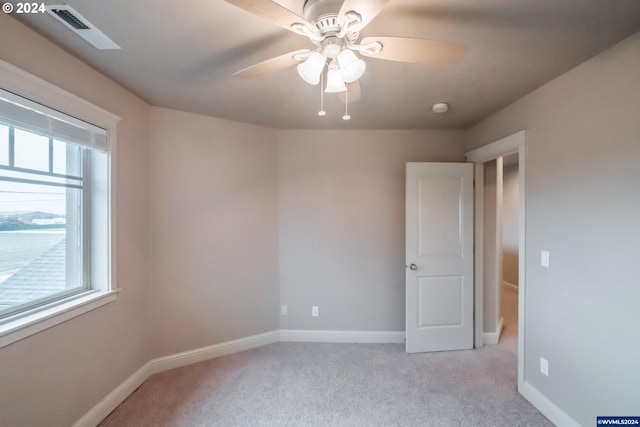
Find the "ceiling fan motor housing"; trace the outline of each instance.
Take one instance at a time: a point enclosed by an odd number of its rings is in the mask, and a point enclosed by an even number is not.
[[[337,34],[341,31],[343,23],[337,21],[338,13],[344,0],[307,0],[303,8],[305,20],[315,25],[323,36],[329,36]],[[352,31],[348,31],[344,37],[345,42],[353,43],[358,39],[359,33]]]

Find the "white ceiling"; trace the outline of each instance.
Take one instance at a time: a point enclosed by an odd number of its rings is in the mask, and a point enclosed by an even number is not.
[[[317,117],[320,98],[319,87],[309,85],[300,79],[294,67],[252,80],[232,78],[235,71],[272,57],[301,48],[314,48],[308,40],[221,0],[65,0],[68,4],[123,48],[116,51],[98,51],[47,14],[12,15],[152,104],[244,122],[279,128],[336,128],[385,129],[467,128],[566,71],[623,39],[640,30],[640,0],[396,0],[361,32],[361,36],[399,36],[425,38],[456,42],[469,46],[469,54],[459,64],[433,66],[409,64],[366,58],[367,70],[361,81],[362,99],[349,105],[350,121],[343,122],[344,106],[334,94],[325,98],[326,117]],[[448,102],[452,108],[446,115],[436,115],[430,111],[434,102]],[[303,0],[279,0],[281,4],[302,15]]]

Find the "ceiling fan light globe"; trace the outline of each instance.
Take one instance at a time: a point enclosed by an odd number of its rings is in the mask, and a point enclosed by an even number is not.
[[[364,73],[366,69],[366,63],[361,59],[359,59],[353,51],[349,49],[344,49],[338,57],[338,63],[342,72],[342,77],[345,83],[351,83],[359,79]]]
[[[326,93],[332,93],[343,92],[347,90],[345,83],[342,77],[342,73],[340,69],[329,69],[327,73],[327,82],[325,90]]]
[[[312,85],[317,85],[320,81],[320,76],[324,68],[325,63],[326,59],[321,53],[317,52],[312,52],[309,56],[304,62],[298,64],[297,69],[298,73],[303,80]]]
[[[366,64],[363,60],[359,59],[358,60],[350,64],[346,67],[342,69],[342,74],[343,80],[347,83],[351,83],[357,81],[364,73],[366,69]]]

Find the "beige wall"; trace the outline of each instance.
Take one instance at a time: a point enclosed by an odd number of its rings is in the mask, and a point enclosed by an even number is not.
[[[501,234],[497,232],[497,225],[502,221],[498,216],[498,210],[502,203],[502,186],[501,171],[499,174],[497,160],[484,163],[484,210],[483,214],[484,226],[483,255],[484,253],[483,268],[483,331],[487,333],[499,333],[498,329],[501,312],[501,271],[498,271],[499,264],[497,256],[500,250],[498,240]]]
[[[151,284],[153,291],[149,296],[154,307],[153,322],[156,333],[155,355],[166,355],[278,329],[278,229],[277,144],[275,130],[188,113],[153,107],[151,114],[151,142],[150,158],[151,182],[149,219],[151,228],[150,244],[152,249]]]
[[[401,331],[405,330],[405,212],[405,162],[443,162],[464,161],[462,131],[279,131],[280,283],[280,303],[288,305],[288,315],[281,318],[281,328],[291,329]],[[319,306],[319,317],[311,317],[312,305]]]
[[[116,284],[121,290],[117,301],[23,340],[0,349],[0,426],[68,426],[72,424],[134,372],[150,359],[151,351],[149,336],[146,286],[148,259],[147,249],[148,129],[148,106],[138,98],[6,15],[0,13],[0,58],[122,117],[118,130],[116,203],[117,231],[116,257],[118,265]]]
[[[640,383],[640,325],[638,318],[640,251],[640,116],[640,32],[549,83],[468,131],[468,149],[475,148],[526,128],[526,303],[525,380],[551,402],[581,425],[592,425],[597,415],[640,413],[637,388]],[[549,361],[549,377],[539,373],[539,359],[542,355]],[[540,250],[550,251],[550,268],[540,267]]]
[[[502,281],[518,286],[518,248],[519,240],[518,236],[519,194],[519,181],[518,164],[503,167],[503,189],[502,212],[502,238],[503,274]]]

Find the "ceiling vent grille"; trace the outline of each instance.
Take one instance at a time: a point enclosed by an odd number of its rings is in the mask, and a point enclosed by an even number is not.
[[[66,26],[78,35],[98,49],[120,49],[120,47],[70,6],[66,5],[46,5],[45,7],[48,13]]]
[[[52,9],[51,12],[58,16],[61,19],[76,30],[83,29],[89,29],[90,27],[85,24],[72,13],[68,10],[64,9]]]

